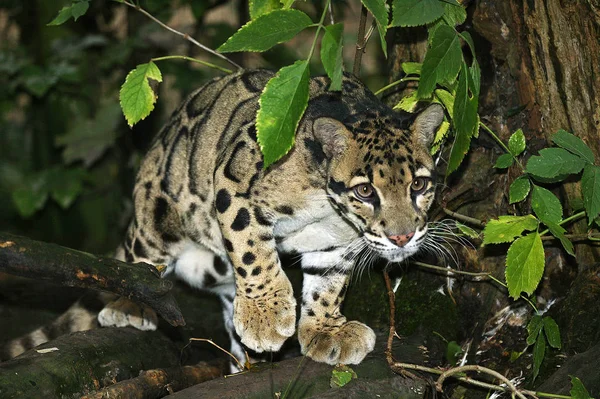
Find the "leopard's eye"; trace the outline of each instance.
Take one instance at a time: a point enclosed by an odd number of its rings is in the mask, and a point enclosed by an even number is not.
[[[376,192],[375,194],[375,190],[372,185],[367,183],[363,183],[363,184],[356,185],[354,188],[354,192],[356,196],[360,199],[365,201],[369,201],[375,198]]]
[[[417,194],[421,192],[426,188],[427,184],[427,179],[423,177],[416,177],[413,181],[411,185],[411,189],[414,193],[418,193]]]

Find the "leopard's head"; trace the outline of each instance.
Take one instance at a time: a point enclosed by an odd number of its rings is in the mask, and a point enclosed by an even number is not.
[[[434,165],[429,149],[436,131],[443,120],[443,108],[435,103],[423,111],[409,124],[392,112],[370,112],[350,123],[345,123],[329,118],[320,118],[314,121],[313,132],[322,144],[329,161],[327,177],[328,196],[336,209],[361,233],[361,237],[371,250],[389,261],[398,262],[416,253],[425,238],[427,231],[427,212],[434,200]]]

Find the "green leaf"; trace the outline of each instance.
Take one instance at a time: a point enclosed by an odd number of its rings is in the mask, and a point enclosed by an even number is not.
[[[422,63],[412,62],[405,62],[401,64],[403,72],[407,75],[421,75]]]
[[[515,156],[519,155],[524,151],[526,146],[526,142],[525,137],[521,129],[519,129],[513,133],[509,139],[508,146],[511,153]]]
[[[509,203],[511,204],[522,201],[526,198],[529,193],[531,184],[529,180],[526,176],[520,176],[512,183],[509,189]]]
[[[434,139],[430,152],[432,155],[438,152],[446,137],[449,131],[450,124],[445,119],[441,124],[436,133]]]
[[[574,249],[573,245],[571,241],[564,236],[566,231],[563,227],[556,223],[548,222],[544,222],[548,228],[552,235],[559,239],[559,240],[567,253],[572,256],[575,256]]]
[[[391,27],[404,26],[402,27],[424,25],[434,21],[442,16],[445,10],[443,3],[437,0],[393,0],[393,15]]]
[[[293,144],[296,128],[306,108],[308,102],[309,68],[307,60],[302,60],[279,70],[276,76],[269,80],[259,100],[260,107],[258,112],[256,125],[259,144],[264,157],[264,168],[278,160],[290,150]]]
[[[543,327],[544,333],[550,346],[556,349],[561,349],[561,341],[559,328],[556,322],[550,317],[546,316],[543,320]]]
[[[283,6],[279,0],[249,0],[249,13],[252,20],[257,18],[274,10],[280,9]]]
[[[81,193],[83,190],[83,179],[85,175],[85,171],[80,168],[68,169],[59,168],[49,171],[47,183],[49,191],[50,189],[51,196],[63,209],[67,209]]]
[[[453,115],[454,105],[455,98],[454,95],[447,91],[443,89],[436,89],[434,92],[435,97],[441,102],[448,112],[449,115]]]
[[[587,164],[584,169],[581,181],[581,185],[583,197],[584,205],[588,218],[588,224],[591,225],[592,221],[597,217],[600,212],[600,167],[593,165]]]
[[[449,159],[446,175],[448,175],[457,169],[462,162],[470,147],[471,139],[478,125],[478,115],[477,113],[478,101],[476,97],[470,98],[468,86],[467,68],[464,62],[458,81],[454,105],[454,110],[452,118],[455,131],[455,139]]]
[[[470,227],[458,222],[455,222],[456,226],[461,232],[462,233],[468,237],[473,238],[479,238],[479,233]]]
[[[11,194],[13,203],[14,203],[20,215],[24,218],[29,218],[39,210],[43,208],[48,198],[47,181],[47,172],[41,172],[31,177],[24,182],[22,186],[15,190]]]
[[[533,232],[523,237],[519,238],[512,243],[507,254],[505,276],[510,296],[516,299],[524,292],[529,295],[536,289],[542,276],[544,268],[544,253],[542,241],[538,232]]]
[[[538,226],[538,220],[533,215],[517,216],[504,215],[499,217],[497,221],[493,219],[488,221],[483,231],[484,236],[483,245],[505,243],[510,242],[521,235],[523,231],[530,231],[535,230]]]
[[[345,365],[337,365],[332,371],[332,375],[330,379],[330,387],[335,388],[342,387],[348,383],[353,379],[357,378],[357,375],[353,369]]]
[[[553,181],[561,181],[566,175],[579,173],[585,164],[584,160],[561,148],[546,148],[539,151],[539,156],[530,157],[526,166],[526,171],[536,177]]]
[[[454,0],[449,1],[444,3],[444,13],[442,17],[446,24],[452,27],[463,24],[465,22],[467,14],[465,8],[458,3]]]
[[[61,9],[56,17],[52,21],[47,24],[47,26],[55,26],[60,25],[72,18],[76,21],[80,17],[86,13],[89,7],[89,2],[87,0],[83,1],[79,1],[73,2],[70,6],[66,6]]]
[[[579,378],[573,376],[569,376],[571,377],[571,381],[572,387],[570,391],[570,395],[571,395],[573,399],[592,399],[589,393]]]
[[[322,63],[331,81],[329,90],[334,91],[340,91],[342,87],[343,66],[342,49],[343,45],[342,43],[343,27],[342,23],[331,25],[327,25],[325,28],[325,34],[323,35],[320,54]]]
[[[149,83],[149,78],[162,83],[162,76],[160,71],[154,62],[150,61],[149,63],[139,65],[127,75],[126,79],[120,90],[120,104],[126,119],[130,127],[141,120],[148,116],[153,109],[157,97]]]
[[[547,222],[558,223],[562,218],[562,212],[563,214],[562,206],[558,198],[550,191],[542,187],[533,184],[531,205],[535,213],[540,220],[545,223]]]
[[[282,10],[275,10],[261,16],[256,19],[249,22],[242,27],[223,44],[216,50],[223,53],[231,52],[248,51],[260,52],[265,51],[277,44],[287,41],[312,24],[312,20],[304,13],[298,10],[292,9],[286,9]]]
[[[557,145],[567,150],[580,157],[589,163],[594,163],[595,159],[594,155],[591,149],[578,137],[566,131],[561,129],[551,137],[551,140]]]
[[[417,92],[413,91],[412,93],[407,96],[403,97],[393,109],[399,109],[403,110],[407,112],[414,112],[419,100],[417,96]]]
[[[418,88],[418,94],[420,98],[425,98],[430,96],[435,88],[437,83],[446,82],[453,82],[456,78],[461,68],[462,56],[459,38],[454,29],[447,26],[441,26],[435,31],[431,47],[427,52],[422,66],[421,75]]]
[[[546,340],[542,338],[536,341],[533,352],[533,371],[532,369],[533,377],[533,381],[538,377],[540,367],[545,355],[546,345]]]
[[[542,317],[538,315],[534,315],[530,321],[527,326],[528,336],[526,340],[527,345],[533,345],[536,341],[543,327],[543,322]]]
[[[496,168],[502,169],[510,167],[513,164],[514,160],[512,155],[510,154],[503,154],[498,157],[498,158],[494,166]]]
[[[362,0],[362,3],[373,16],[376,22],[380,38],[382,49],[385,57],[387,58],[387,44],[385,38],[387,32],[388,22],[388,11],[386,7],[386,0]]]
[[[455,341],[451,341],[447,343],[446,354],[446,359],[449,364],[453,365],[453,366],[457,364],[460,359],[460,357],[463,353],[462,347]]]

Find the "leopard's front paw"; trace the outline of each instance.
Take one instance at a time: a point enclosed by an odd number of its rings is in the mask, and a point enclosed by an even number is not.
[[[98,322],[103,327],[124,327],[131,326],[137,329],[147,331],[156,330],[158,323],[158,319],[156,313],[149,307],[143,304],[139,304],[121,296],[119,299],[110,303],[102,309],[98,315]]]
[[[300,325],[298,336],[301,346],[302,353],[316,361],[334,365],[338,363],[347,364],[358,364],[373,350],[375,342],[375,335],[372,329],[364,324],[356,321],[350,321],[337,326],[331,326],[317,327],[313,325]]]
[[[254,298],[246,296],[242,293],[238,294],[234,301],[234,312],[233,321],[236,332],[240,336],[241,342],[249,348],[257,352],[270,351],[278,351],[288,337],[294,335],[296,318],[295,313],[296,302],[292,292],[291,284],[287,280],[279,289],[275,289],[264,296]]]

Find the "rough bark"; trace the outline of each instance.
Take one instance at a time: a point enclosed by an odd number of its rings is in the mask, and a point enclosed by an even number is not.
[[[29,351],[14,359],[0,364],[0,397],[5,398],[21,397],[30,398],[77,397],[123,380],[138,376],[141,370],[173,366],[179,363],[179,349],[159,332],[145,332],[129,328],[105,328],[66,335]]]
[[[160,273],[154,266],[138,264],[133,265],[121,262],[115,259],[99,257],[90,254],[59,246],[5,233],[0,233],[0,271],[19,276],[51,281],[65,286],[90,288],[110,292],[142,302],[151,307],[173,326],[186,325],[183,317],[175,300],[171,294],[172,282],[160,278]]]

